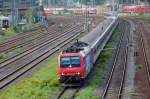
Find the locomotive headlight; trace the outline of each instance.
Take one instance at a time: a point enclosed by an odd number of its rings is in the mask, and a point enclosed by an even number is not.
[[[61,75],[65,75],[63,72]]]
[[[76,73],[79,75],[80,75],[80,72]]]

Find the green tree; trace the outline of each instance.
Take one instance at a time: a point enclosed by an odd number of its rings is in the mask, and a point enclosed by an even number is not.
[[[27,23],[30,25],[32,25],[33,21],[33,17],[36,16],[37,16],[37,14],[35,10],[36,9],[30,8],[26,11],[25,16],[27,20]]]

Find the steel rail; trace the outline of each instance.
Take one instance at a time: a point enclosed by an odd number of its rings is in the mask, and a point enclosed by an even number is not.
[[[36,29],[38,30],[36,31],[33,32],[33,31],[25,33],[20,34],[22,35],[16,35],[18,36],[5,42],[0,43],[0,47],[1,47],[7,44],[7,43],[11,43],[19,40],[29,36],[30,35],[31,35],[35,34],[40,31],[42,32],[41,28],[42,29],[41,27],[37,27]],[[52,28],[52,26],[55,26],[53,25],[49,26]],[[32,33],[33,34],[31,34],[31,33]]]
[[[142,52],[144,56],[144,63],[145,65],[144,66],[146,70],[146,72],[148,79],[148,83],[150,87],[150,70],[148,61],[146,53],[145,45],[144,45],[143,32],[142,33],[143,28],[140,28],[140,33],[141,37],[140,35],[140,40],[142,48]],[[142,30],[141,31],[141,29],[142,29]]]
[[[146,28],[142,25],[144,24],[141,25],[143,31],[146,36],[146,38],[148,42],[147,42],[149,45],[150,47],[150,38],[148,34],[147,36],[147,31],[143,28]]]
[[[65,87],[57,94],[56,97],[54,97],[54,99],[63,99],[63,98],[66,97],[66,94],[65,93],[67,93],[68,90],[70,92],[71,91],[72,93],[71,94],[67,94],[69,98],[69,99],[74,99],[76,94],[80,90],[80,87],[77,88]],[[63,96],[65,96],[63,97]],[[64,94],[65,94],[65,95]]]
[[[11,42],[6,44],[4,43],[5,44],[1,43],[4,44],[0,46],[3,46],[8,45],[6,47],[2,47],[0,50],[1,53],[5,52],[9,50],[13,50],[14,48],[26,45],[30,44],[29,43],[29,42],[43,38],[44,35],[45,37],[45,34],[48,36],[50,36],[54,34],[55,33],[57,32],[55,30],[51,31],[49,30],[51,29],[54,27],[49,27],[49,29],[48,33],[47,34],[45,33],[41,32],[43,31],[37,31],[33,32],[33,34],[28,36],[27,34],[27,37],[25,35],[25,37],[21,39],[21,38],[19,38],[15,40],[16,42],[20,39],[22,40],[23,39],[29,37],[30,38],[23,40],[25,41],[21,43],[21,42],[16,44],[15,42],[15,45],[11,46],[8,46],[13,43],[14,43],[12,39],[12,42],[10,41]],[[38,34],[37,37],[34,37],[35,34]]]
[[[125,49],[125,54],[123,55],[125,55],[123,67],[123,74],[121,80],[121,84],[119,89],[119,93],[118,94],[117,99],[121,99],[122,95],[123,87],[125,80],[125,75],[127,66],[127,62],[128,56],[129,47],[128,44]],[[125,35],[127,36],[127,44],[130,42],[129,35],[131,34],[127,35],[129,34]],[[127,32],[130,33],[130,32],[131,31]]]
[[[59,99],[67,89],[69,87],[63,87],[65,88],[61,88],[63,89],[58,93],[54,99]]]
[[[29,36],[29,35],[33,36],[40,31],[42,30],[39,30],[32,33],[31,31],[32,34],[28,34],[28,33],[22,36],[23,37],[18,37],[11,40],[9,40],[6,42],[0,43],[0,47],[5,46],[3,45],[11,44],[17,41],[25,38]],[[40,28],[39,27],[39,29],[40,29]]]

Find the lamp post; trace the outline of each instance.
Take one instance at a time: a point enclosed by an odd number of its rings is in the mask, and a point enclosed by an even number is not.
[[[15,5],[15,0],[12,0],[12,6],[11,10],[12,20],[13,25],[17,24],[15,22],[15,17],[16,17],[15,13],[15,9],[16,3]]]
[[[148,1],[146,0],[144,0],[144,7],[146,8],[148,5]],[[146,14],[146,10],[145,8],[144,15]]]

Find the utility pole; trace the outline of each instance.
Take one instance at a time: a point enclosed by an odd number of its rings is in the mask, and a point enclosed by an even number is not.
[[[40,19],[43,23],[43,11],[42,0],[39,0],[38,2],[39,8],[39,13]]]
[[[81,6],[82,15],[81,16],[82,20],[84,20],[84,17],[83,6],[82,0],[80,0]],[[84,28],[83,26],[82,30],[86,29]],[[84,24],[84,26],[85,26],[85,25]]]
[[[42,6],[42,0],[39,0],[39,6]]]
[[[86,1],[86,27],[89,33],[89,2],[87,2],[87,0]]]
[[[149,5],[148,6],[148,1],[146,0],[144,0],[144,3],[145,7],[144,5],[145,8],[148,7]],[[144,14],[145,16],[146,12],[146,9],[145,9]]]
[[[55,14],[56,12],[56,0],[53,0],[54,12]]]
[[[12,21],[13,25],[16,25],[18,18],[18,9],[16,7],[16,0],[12,0],[11,15],[12,13]]]
[[[52,6],[52,1],[50,0],[48,0],[48,7],[51,8]]]
[[[93,0],[93,7],[97,6],[96,5],[96,4],[95,0]]]
[[[112,10],[114,13],[114,6],[115,8],[114,0],[112,0]]]

